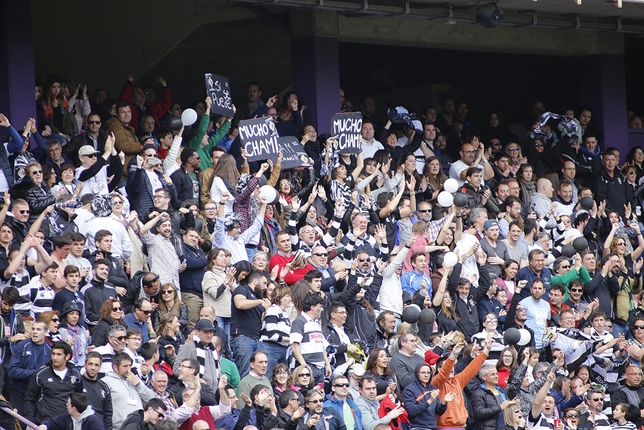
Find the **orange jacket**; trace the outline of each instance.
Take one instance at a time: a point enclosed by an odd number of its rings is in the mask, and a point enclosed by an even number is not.
[[[452,392],[456,394],[456,398],[451,402],[447,403],[447,409],[445,413],[437,417],[437,428],[465,428],[468,414],[465,404],[463,393],[463,389],[471,379],[477,375],[488,356],[487,354],[481,352],[463,371],[452,378],[448,378],[456,362],[449,357],[445,362],[437,375],[431,380],[431,384],[440,389],[439,398],[442,402],[447,393]]]

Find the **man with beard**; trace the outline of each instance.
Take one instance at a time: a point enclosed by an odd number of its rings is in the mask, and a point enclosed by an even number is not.
[[[496,279],[501,273],[502,268],[504,264],[510,257],[504,241],[499,241],[499,231],[498,221],[491,219],[493,220],[487,220],[484,225],[485,235],[480,241],[480,246],[483,252],[487,255],[487,259],[484,270],[487,270],[491,279]]]
[[[314,430],[347,430],[344,420],[334,408],[324,408],[324,393],[317,388],[309,391],[305,397],[305,402],[306,410],[297,429],[299,430],[309,429]]]
[[[101,354],[95,351],[92,351],[87,354],[84,368],[85,372],[81,375],[80,386],[82,392],[86,394],[94,411],[105,424],[105,430],[112,430],[112,407],[111,394],[108,385],[98,378],[100,369],[103,361]]]
[[[109,272],[110,262],[104,259],[96,259],[92,264],[92,281],[80,291],[85,299],[87,324],[91,326],[95,326],[100,318],[100,311],[106,300],[117,297],[117,291],[114,286],[107,282]]]
[[[265,310],[271,306],[271,301],[265,297],[268,280],[264,272],[254,271],[247,277],[247,285],[239,285],[232,294],[231,319],[231,325],[230,332],[232,349],[241,378],[245,377],[250,371],[250,359],[253,353],[258,350],[260,333],[262,324],[262,316]]]
[[[180,284],[179,273],[184,271],[187,267],[181,244],[181,239],[175,236],[169,214],[165,212],[154,217],[141,228],[140,233],[142,242],[147,245],[147,249],[151,271],[158,274],[162,285],[168,283],[175,285],[179,290]],[[157,230],[157,235],[149,232],[156,226]],[[185,211],[190,211],[185,208],[180,208]]]
[[[503,212],[502,217],[499,221],[500,236],[503,238],[507,238],[508,236],[510,224],[514,222],[522,222],[523,218],[521,212],[522,204],[520,199],[510,194],[504,201],[500,207]]]
[[[546,348],[543,344],[543,335],[545,331],[547,321],[551,319],[550,306],[547,301],[542,298],[545,293],[545,286],[543,281],[537,278],[533,280],[530,288],[531,296],[527,297],[518,304],[527,310],[527,316],[526,325],[530,327],[534,333],[535,346],[541,353]]]
[[[212,341],[215,329],[213,323],[206,319],[200,319],[195,326],[195,334],[193,339],[181,347],[174,361],[173,370],[174,374],[182,374],[188,371],[181,380],[188,381],[187,376],[190,376],[190,363],[184,363],[188,360],[197,360],[200,366],[196,374],[201,378],[203,378],[210,387],[217,386],[220,375],[218,355]]]

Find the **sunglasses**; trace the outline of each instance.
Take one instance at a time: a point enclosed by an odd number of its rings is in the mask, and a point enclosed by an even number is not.
[[[101,124],[101,123],[100,119],[99,121],[88,121],[88,124],[92,125],[90,124],[96,125]]]
[[[152,157],[156,158],[160,158],[158,154],[154,153],[156,154],[144,154],[145,156],[149,158]]]
[[[96,153],[92,153],[92,154],[85,155],[86,157],[91,158],[96,158],[97,156],[97,154]]]
[[[523,412],[519,409],[517,410],[512,411],[515,413],[518,413]]]
[[[604,402],[604,399],[602,398],[594,398],[596,399],[591,399],[592,401],[597,402]]]
[[[518,151],[519,149],[519,147],[511,147],[513,148],[508,148],[508,151]]]
[[[300,372],[299,377],[309,377],[312,375],[309,373],[301,373]]]
[[[567,269],[571,267],[570,265],[562,265],[561,268],[563,269]]]
[[[117,339],[119,341],[123,341],[127,339],[127,336],[119,336],[114,338]]]
[[[30,214],[31,211],[29,210],[19,210],[18,212],[21,214]]]
[[[625,244],[625,242],[617,242],[616,245],[619,246],[624,246]]]
[[[575,288],[569,290],[572,292],[583,292],[583,289]]]
[[[50,321],[54,322],[58,322],[61,321],[57,318],[54,318]]]
[[[417,210],[417,212],[422,213],[427,213],[432,211],[428,209],[424,209],[426,210]]]
[[[341,383],[337,384],[334,384],[335,387],[342,387],[346,388],[350,386],[349,385],[348,383]]]
[[[328,257],[329,254],[327,253],[315,253],[312,255],[316,256],[321,257]]]
[[[634,329],[636,330],[640,329],[638,330],[644,330],[644,325],[634,325]]]
[[[155,410],[155,411],[158,415],[158,418],[161,419],[165,417],[165,413],[161,412]]]
[[[162,291],[163,296],[164,295],[169,294],[174,294],[174,291],[172,290],[164,290],[166,291]]]
[[[544,144],[540,143],[538,143],[534,145],[536,146],[534,147],[544,147]]]
[[[149,315],[153,312],[150,310],[144,310],[138,309],[146,315]]]
[[[358,261],[361,262],[365,262],[370,261],[370,258],[359,258]]]
[[[31,174],[42,174],[43,172],[43,170],[35,170],[31,171]]]
[[[113,307],[112,310],[114,312],[118,312],[122,311],[122,308],[118,307]]]
[[[309,400],[309,404],[310,403],[318,404],[323,402],[323,400],[322,399],[319,399],[315,400]]]
[[[565,415],[565,418],[577,418],[580,416],[577,414],[569,414]]]

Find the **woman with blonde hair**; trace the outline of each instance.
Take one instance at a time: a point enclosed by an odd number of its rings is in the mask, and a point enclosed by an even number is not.
[[[158,325],[155,325],[155,329],[158,337],[158,342],[161,358],[168,362],[172,366],[176,357],[176,355],[181,345],[185,344],[185,338],[182,332],[178,316],[171,311],[169,311],[162,316]]]
[[[139,220],[136,211],[125,212],[127,201],[120,193],[112,193],[113,207],[110,217],[120,222],[126,228],[129,237],[132,243],[132,254],[127,264],[130,269],[130,273],[136,273],[139,271],[149,271],[147,259],[143,252],[143,247],[139,235],[142,224]]]
[[[519,401],[518,401],[506,407],[503,411],[503,414],[505,425],[501,430],[524,430],[526,427],[526,420],[521,409]]]
[[[316,388],[314,380],[313,373],[311,367],[307,365],[301,365],[292,370],[292,380],[295,387],[304,397],[311,390]]]
[[[240,175],[240,173],[237,167],[235,158],[231,154],[223,153],[217,164],[214,166],[211,178],[212,182],[209,186],[211,199],[219,204],[221,197],[224,192],[232,197],[225,201],[225,207],[224,216],[233,213],[234,196],[237,196],[236,188]]]
[[[37,162],[31,162],[25,168],[25,177],[18,183],[13,185],[10,191],[11,197],[13,201],[19,198],[24,199],[29,205],[30,214],[29,217],[29,224],[32,224],[47,207],[54,204],[59,196],[68,192],[62,188],[52,196],[44,182],[43,169],[41,164]]]
[[[46,339],[50,344],[62,340],[61,332],[59,334],[60,320],[59,316],[60,312],[56,310],[49,311],[43,312],[38,316],[38,321],[45,321],[48,325],[48,332],[46,336]]]
[[[161,322],[166,314],[171,313],[177,317],[180,325],[180,331],[186,336],[188,328],[189,311],[188,306],[180,300],[177,289],[173,284],[167,283],[161,286],[159,293],[159,305],[152,315],[152,321],[153,327],[157,327]]]

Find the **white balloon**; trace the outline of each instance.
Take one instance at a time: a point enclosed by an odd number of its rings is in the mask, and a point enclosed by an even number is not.
[[[443,262],[443,266],[447,268],[452,267],[456,265],[458,261],[458,257],[457,256],[454,252],[449,252],[445,254]]]
[[[446,191],[444,191],[439,194],[437,199],[439,204],[443,207],[448,207],[452,206],[453,202],[453,198],[452,194]]]
[[[184,126],[187,126],[192,125],[196,122],[198,117],[196,112],[193,108],[188,108],[183,111],[181,115],[181,119]]]
[[[446,192],[452,193],[456,192],[458,188],[458,183],[455,179],[451,178],[449,178],[445,181],[444,186],[444,188]]]
[[[530,341],[531,337],[530,332],[526,329],[519,329],[520,335],[521,335],[518,344],[522,346],[527,345]]]
[[[260,187],[260,197],[264,196],[265,197],[268,204],[271,204],[278,198],[277,191],[273,186],[267,185],[263,185],[265,186]]]

